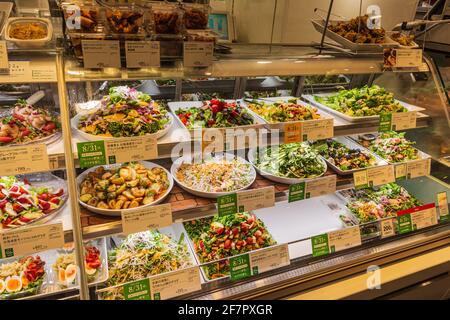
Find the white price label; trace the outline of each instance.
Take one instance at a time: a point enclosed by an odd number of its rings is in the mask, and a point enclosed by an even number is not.
[[[273,207],[275,204],[275,191],[274,186],[270,186],[262,188],[237,192],[237,206],[239,212],[248,211],[264,208]]]
[[[160,41],[126,41],[125,44],[126,60],[128,68],[135,68],[156,67],[160,66]]]
[[[105,140],[105,152],[107,156],[108,163],[120,163],[124,162],[145,160],[154,159],[158,157],[158,153],[157,138],[150,136],[142,136],[138,137],[130,137],[113,139],[109,140]]]
[[[133,210],[126,210],[122,211],[122,233],[126,235],[151,229],[155,229],[164,227],[168,226],[172,224],[172,212],[170,203],[159,205]]]
[[[175,271],[150,278],[150,284],[151,300],[163,300],[172,298],[193,292],[201,290],[200,272],[198,267],[192,267]]]
[[[47,151],[47,146],[43,144],[34,144],[34,145],[0,148],[0,175],[13,175],[31,173],[36,172],[47,171],[50,169]]]
[[[383,185],[388,183],[395,182],[395,177],[394,168],[393,164],[388,166],[383,166],[367,169],[367,178],[369,185],[370,186],[374,186]]]
[[[339,251],[353,247],[361,245],[361,236],[359,226],[351,227],[339,230],[333,231],[328,233],[328,243],[331,253]]]
[[[449,209],[447,197],[447,193],[445,191],[437,194],[437,199],[439,211],[439,214],[441,219],[449,215]]]
[[[310,198],[324,195],[334,193],[336,190],[336,183],[337,179],[336,175],[330,175],[324,177],[313,179],[315,180],[306,181],[305,192],[305,197]]]
[[[60,248],[64,245],[64,235],[62,223],[51,224],[31,227],[24,227],[17,230],[9,231],[0,233],[0,258],[4,258],[25,255],[43,251],[51,249]]]
[[[402,112],[392,113],[392,121],[391,126],[394,131],[416,128],[417,118],[417,112],[415,111],[412,111],[408,112]]]
[[[9,68],[8,53],[7,48],[6,41],[0,41],[0,69],[6,69],[9,73]]]
[[[85,68],[105,68],[109,67],[116,68],[121,68],[120,51],[120,46],[119,41],[113,40],[82,40],[83,60]]]
[[[395,67],[420,67],[422,64],[422,49],[394,49],[395,51]]]
[[[393,219],[386,219],[380,221],[381,233],[381,238],[384,238],[389,237],[395,235],[395,231],[394,226]]]
[[[290,263],[289,251],[288,244],[282,244],[274,246],[250,253],[250,263],[252,274],[256,274],[261,273],[289,265]]]
[[[302,129],[302,141],[311,140],[317,140],[331,138],[334,136],[334,124],[333,119],[319,119],[317,120],[308,120],[303,122]]]
[[[422,176],[430,175],[431,167],[431,158],[427,158],[429,159],[424,159],[411,161],[407,163],[407,175],[408,179],[409,179]]]
[[[424,228],[434,225],[438,224],[436,208],[434,205],[433,207],[427,208],[423,210],[417,211],[411,213],[411,220],[413,227],[414,230],[418,230]]]
[[[207,67],[212,65],[213,57],[214,46],[213,42],[184,42],[184,67]]]
[[[30,61],[9,61],[9,73],[4,75],[0,75],[0,83],[13,83],[32,82],[32,72],[30,64]]]

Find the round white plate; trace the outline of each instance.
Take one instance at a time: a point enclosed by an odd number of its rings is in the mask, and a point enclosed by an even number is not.
[[[160,197],[160,198],[149,204],[143,205],[135,208],[115,210],[116,209],[107,209],[97,208],[87,204],[83,202],[79,199],[79,189],[78,192],[78,200],[81,205],[90,211],[100,214],[108,216],[121,216],[121,212],[129,210],[131,211],[158,204],[162,202],[169,194],[173,187],[174,181],[170,173],[166,169],[159,165],[152,162],[146,161],[138,161],[147,168],[152,168],[157,167],[162,169],[166,172],[169,182],[169,186],[165,194]],[[87,169],[77,177],[77,186],[79,187],[82,182],[87,175],[91,172],[95,171],[98,166]],[[123,164],[113,164],[111,165],[104,165],[106,170],[118,168]]]
[[[174,179],[182,189],[194,195],[207,198],[217,198],[221,196],[237,192],[248,188],[252,185],[256,178],[256,173],[253,167],[249,162],[242,158],[228,153],[220,153],[212,157],[219,160],[224,159],[231,160],[236,158],[246,164],[250,165],[250,178],[251,182],[247,185],[242,188],[235,190],[227,192],[209,192],[193,189],[187,186],[182,183],[177,179],[176,174],[179,168],[183,162],[192,163],[192,156],[184,156],[174,161],[171,167],[171,173]]]

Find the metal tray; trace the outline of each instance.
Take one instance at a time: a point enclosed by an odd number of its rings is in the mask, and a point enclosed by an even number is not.
[[[307,95],[302,95],[302,97],[312,104],[328,112],[346,120],[351,123],[355,123],[371,121],[375,121],[379,120],[379,115],[368,116],[358,117],[352,117],[350,116],[335,110],[323,104],[316,101],[314,96],[324,97],[333,95],[336,93],[327,93],[323,94]],[[422,111],[426,108],[419,107],[394,99],[402,105],[409,111]]]
[[[352,174],[355,172],[379,166],[388,165],[388,162],[379,157],[375,154],[374,154],[354,141],[345,137],[336,137],[332,139],[343,144],[349,148],[352,149],[357,149],[362,151],[374,157],[376,161],[376,165],[363,168],[362,168],[347,170],[342,170],[338,167],[332,163],[325,157],[324,158],[327,163],[337,174],[342,175],[347,175]]]
[[[186,155],[175,160],[172,165],[170,170],[173,178],[181,188],[190,193],[199,197],[214,198],[247,189],[253,184],[256,178],[256,173],[253,167],[249,162],[242,158],[229,153],[218,153],[211,158],[218,159],[232,159],[236,158],[250,166],[250,183],[244,187],[237,190],[226,192],[211,192],[201,191],[190,188],[186,186],[178,180],[176,176],[178,169],[184,161],[185,162],[192,163],[193,158],[192,155]]]
[[[271,123],[255,112],[251,110],[248,106],[248,99],[244,100],[241,100],[241,104],[252,116],[255,119],[260,123],[263,123],[267,129],[276,129],[283,130],[286,123],[300,122],[307,121],[313,121],[327,119],[334,119],[329,114],[318,108],[318,113],[321,117],[320,119],[308,120],[304,120],[288,122],[283,122]],[[280,101],[286,102],[291,99],[297,99],[297,103],[303,106],[308,106],[308,104],[297,98],[288,96],[286,97],[272,97],[261,99],[252,99],[260,102],[270,103],[274,103]]]
[[[163,167],[159,165],[152,162],[144,161],[137,161],[146,167],[149,168],[157,167],[162,169],[166,172],[168,179],[169,183],[169,187],[165,194],[158,199],[153,202],[149,204],[129,209],[103,209],[94,207],[85,203],[80,200],[78,194],[78,201],[80,205],[84,207],[88,210],[102,215],[111,216],[121,216],[122,211],[130,210],[131,211],[143,208],[161,203],[170,193],[174,185],[174,181],[170,173]],[[88,169],[80,174],[76,179],[78,188],[87,175],[91,172],[95,171],[98,166]],[[123,164],[119,163],[118,164],[106,165],[103,166],[106,170],[120,167]],[[79,189],[78,193],[81,191]]]
[[[347,39],[332,31],[327,28],[325,35],[332,40],[336,42],[345,48],[352,51],[377,52],[382,52],[384,47],[393,47],[398,44],[388,37],[385,37],[385,42],[381,44],[364,43],[360,44],[361,43],[355,43]],[[320,19],[315,20],[311,20],[314,27],[318,32],[322,34],[324,30],[325,26],[325,22]],[[329,24],[335,24],[341,21],[329,21]]]
[[[321,177],[326,173],[327,169],[327,165],[323,157],[319,155],[320,162],[324,165],[325,169],[321,174],[315,177],[311,178],[288,178],[274,175],[265,171],[261,170],[256,164],[256,158],[257,148],[250,148],[247,156],[249,161],[253,166],[257,173],[267,179],[278,183],[289,184],[297,184],[305,181],[309,181],[314,180]]]

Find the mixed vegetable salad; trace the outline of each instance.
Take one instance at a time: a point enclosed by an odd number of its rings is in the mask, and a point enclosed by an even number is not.
[[[61,128],[59,119],[48,111],[47,110],[30,105],[24,100],[19,100],[11,111],[9,115],[0,118],[0,146],[11,144],[24,144],[39,140],[50,136],[56,133]]]
[[[14,176],[2,176],[0,179],[0,214],[1,228],[13,228],[28,224],[46,215],[50,214],[62,206],[64,202],[64,189],[59,189],[55,191],[50,187],[33,187],[24,177],[23,182]]]
[[[316,101],[339,112],[352,117],[359,117],[379,115],[385,113],[407,112],[409,110],[393,98],[395,95],[376,85],[368,86],[367,85],[360,88],[356,88],[348,90],[341,90],[336,94],[324,97],[316,96],[314,97]]]
[[[376,164],[376,160],[373,156],[368,153],[358,149],[352,149],[341,143],[335,140],[331,139],[317,141],[312,144],[313,148],[328,161],[344,171],[356,169],[366,168],[372,166]]]
[[[34,257],[32,256],[27,256],[9,263],[0,264],[0,300],[8,299],[12,299],[25,296],[37,294],[39,291],[43,283],[45,275],[45,271],[44,267],[45,263],[39,256]]]
[[[391,131],[382,133],[374,140],[370,141],[359,139],[359,143],[368,148],[375,153],[389,162],[394,163],[415,160],[419,158],[418,154],[418,150],[413,147],[415,142],[410,141],[405,138],[405,132],[399,132]]]
[[[100,107],[88,115],[80,117],[78,125],[78,129],[88,134],[105,137],[119,137],[140,136],[148,134],[154,134],[161,130],[165,129],[170,123],[170,118],[166,110],[156,102],[147,94],[137,91],[136,89],[125,86],[111,87],[108,95],[103,97]]]
[[[292,99],[287,102],[279,101],[280,102],[268,103],[264,102],[254,101],[248,104],[248,108],[270,123],[297,121],[307,120],[320,119],[320,115],[318,112],[317,108],[307,105],[298,104],[296,99]]]
[[[320,157],[317,152],[306,143],[291,143],[277,146],[273,146],[261,149],[256,153],[256,157],[255,166],[262,171],[276,176],[288,178],[313,178],[324,174],[326,170],[326,165],[322,162]]]
[[[227,102],[221,99],[214,99],[209,101],[203,101],[203,105],[200,107],[183,108],[176,110],[176,114],[184,125],[189,129],[200,128],[217,128],[232,127],[246,125],[250,125],[254,123],[254,121],[250,114],[242,107],[235,102]]]
[[[194,245],[195,251],[201,263],[209,262],[232,256],[277,244],[266,228],[262,220],[258,219],[255,215],[247,212],[243,212],[230,215],[210,217],[183,223],[185,228]],[[203,268],[209,280],[223,277],[229,274],[229,260],[223,260],[216,263],[209,264]]]
[[[237,157],[230,159],[219,157],[212,157],[207,159],[203,159],[201,163],[182,163],[177,169],[175,175],[178,182],[185,187],[198,191],[214,193],[223,192],[230,192],[249,187],[255,178],[252,166],[247,162],[241,158]]]

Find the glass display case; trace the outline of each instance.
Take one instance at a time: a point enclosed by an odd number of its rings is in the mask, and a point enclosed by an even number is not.
[[[17,18],[22,28],[37,28],[48,40],[37,44],[25,37],[25,43],[6,39],[21,36],[11,32],[6,18],[0,60],[8,54],[0,79],[0,159],[0,205],[2,226],[0,236],[0,299],[196,299],[258,299],[345,298],[368,292],[369,288],[320,296],[320,288],[368,272],[369,265],[379,268],[431,252],[448,249],[450,231],[449,200],[450,125],[448,91],[448,66],[437,65],[435,57],[417,47],[406,48],[376,27],[351,36],[340,34],[337,19],[313,20],[319,41],[314,44],[226,43],[227,53],[213,36],[191,37],[192,26],[206,27],[208,13],[215,11],[204,1],[192,4],[145,1],[131,7],[114,1],[49,1],[50,7],[40,9],[31,18],[20,13],[18,2],[8,15]],[[190,67],[192,50],[202,47],[202,59],[209,60],[206,44],[214,43],[214,56],[208,66]],[[399,55],[409,54],[411,65],[399,66]],[[141,67],[128,67],[133,59],[140,59]],[[363,42],[359,36],[376,39]],[[388,61],[394,54],[396,66]],[[420,51],[420,58],[410,58]]]

